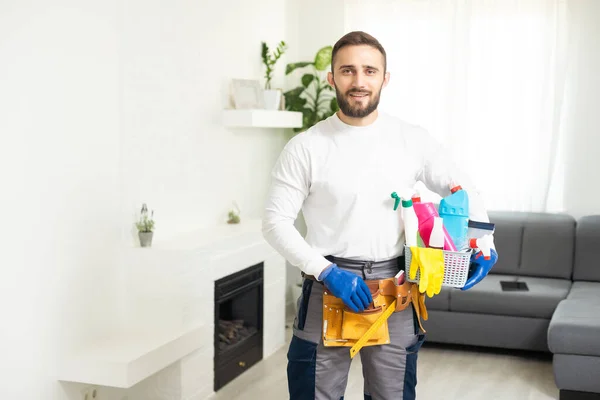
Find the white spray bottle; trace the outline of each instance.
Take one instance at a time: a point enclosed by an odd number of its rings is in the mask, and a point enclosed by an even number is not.
[[[429,242],[429,247],[433,248],[444,249],[445,238],[443,220],[443,218],[439,217],[434,217],[434,221]]]
[[[493,235],[485,235],[479,238],[471,238],[469,242],[470,248],[475,249],[479,249],[483,253],[484,259],[489,260],[491,257],[491,250],[493,243]]]
[[[418,246],[418,219],[413,207],[413,202],[411,199],[405,200],[405,198],[402,198],[402,217],[404,226],[405,240],[406,246],[411,247]]]

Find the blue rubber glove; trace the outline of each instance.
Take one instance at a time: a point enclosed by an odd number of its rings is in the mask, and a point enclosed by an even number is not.
[[[489,260],[486,260],[481,252],[471,255],[471,264],[473,268],[472,272],[462,290],[467,290],[469,289],[481,281],[489,272],[493,266],[497,261],[498,257],[497,252],[493,249],[491,249],[491,256]]]
[[[321,273],[320,278],[333,295],[343,300],[345,305],[355,312],[361,312],[365,310],[372,301],[370,290],[362,278],[350,272],[342,270],[336,264],[332,264]]]

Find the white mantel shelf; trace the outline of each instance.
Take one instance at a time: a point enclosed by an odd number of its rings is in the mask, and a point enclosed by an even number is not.
[[[224,110],[223,115],[223,122],[226,127],[251,127],[274,128],[298,128],[302,127],[302,112],[270,110],[255,110],[249,109],[247,110]]]
[[[203,328],[198,328],[186,332],[171,334],[150,335],[138,334],[123,335],[102,340],[82,349],[61,366],[59,373],[59,380],[122,388],[129,388],[201,347],[202,341],[206,339]]]
[[[164,327],[160,324],[150,326],[135,324],[126,326],[103,339],[90,342],[66,355],[59,366],[57,380],[121,388],[129,388],[189,355],[201,353],[206,359],[202,363],[211,362],[214,333],[214,322],[202,312],[208,303],[213,308],[214,281],[260,262],[264,262],[265,290],[264,315],[274,318],[264,320],[263,356],[267,357],[278,349],[284,342],[285,262],[266,242],[262,236],[260,220],[245,220],[236,225],[222,224],[184,233],[168,238],[157,237],[151,248],[137,248],[131,247],[123,249],[120,262],[131,286],[124,287],[129,294],[151,297],[134,298],[134,303],[126,303],[136,312],[135,306],[144,305],[156,297],[174,302],[176,308],[143,310],[143,315],[150,315],[158,321],[169,321]],[[187,320],[180,326],[182,306],[200,319]],[[186,296],[186,302],[179,303],[173,298],[172,292]],[[128,316],[128,322],[135,318],[137,314]],[[213,385],[211,376],[207,384]]]

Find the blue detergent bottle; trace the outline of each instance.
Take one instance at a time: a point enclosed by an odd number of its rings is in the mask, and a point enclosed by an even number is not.
[[[447,231],[454,243],[457,251],[463,251],[469,248],[468,234],[469,210],[469,200],[467,192],[463,190],[461,186],[452,184],[451,194],[440,201],[439,210],[439,216],[443,218],[444,225]]]

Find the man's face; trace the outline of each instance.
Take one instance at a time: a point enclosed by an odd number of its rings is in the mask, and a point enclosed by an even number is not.
[[[376,110],[379,103],[381,90],[387,85],[389,74],[384,72],[384,57],[377,49],[367,45],[345,46],[337,52],[333,69],[333,73],[328,73],[328,81],[336,90],[337,101],[342,113],[351,118],[364,118]]]

